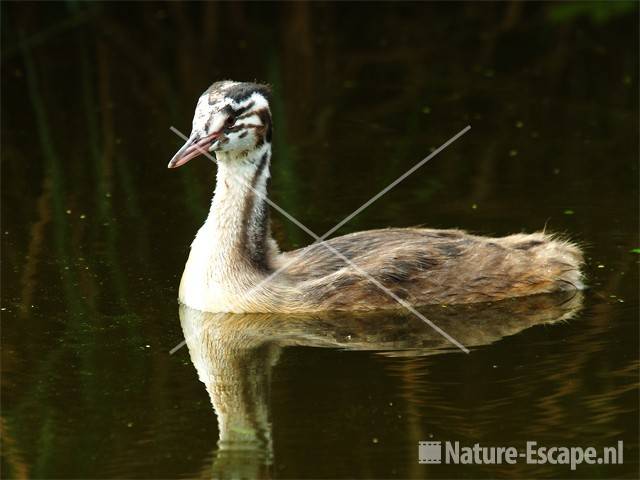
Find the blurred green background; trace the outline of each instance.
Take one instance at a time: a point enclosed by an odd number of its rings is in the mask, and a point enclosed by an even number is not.
[[[589,290],[581,316],[560,326],[535,328],[468,355],[455,354],[400,360],[365,353],[288,349],[274,376],[274,477],[337,477],[496,476],[489,466],[446,471],[415,465],[415,439],[435,435],[507,443],[531,438],[564,444],[607,445],[625,439],[625,466],[501,471],[502,476],[636,477],[638,470],[638,8],[636,2],[435,2],[431,3],[2,3],[2,473],[5,478],[82,478],[199,476],[210,460],[217,436],[215,415],[185,351],[169,356],[168,351],[182,339],[176,304],[177,287],[190,242],[206,215],[216,168],[202,158],[175,172],[165,166],[182,141],[169,131],[170,125],[188,133],[197,96],[215,79],[256,80],[273,85],[274,145],[271,198],[314,231],[324,232],[469,123],[471,131],[337,233],[387,226],[459,227],[486,235],[543,229],[565,233],[586,247]],[[274,211],[274,234],[284,250],[301,246],[312,240]],[[390,397],[401,415],[381,424]],[[341,452],[318,459],[317,450]],[[376,427],[380,443],[369,441]]]

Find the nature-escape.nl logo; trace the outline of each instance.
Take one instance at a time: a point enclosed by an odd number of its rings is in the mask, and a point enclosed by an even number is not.
[[[539,446],[536,441],[527,441],[524,451],[512,446],[508,447],[500,446],[481,446],[478,442],[471,446],[461,446],[459,441],[419,441],[418,446],[418,462],[422,464],[453,464],[472,465],[517,464],[521,459],[527,464],[540,464],[569,465],[571,470],[575,470],[577,465],[584,463],[591,465],[614,465],[623,463],[623,441],[618,441],[616,446],[611,446],[600,449],[593,447],[585,447]]]

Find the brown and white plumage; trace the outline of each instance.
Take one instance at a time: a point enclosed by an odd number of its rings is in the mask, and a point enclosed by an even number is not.
[[[179,297],[182,303],[203,311],[234,312],[293,312],[335,310],[367,310],[400,306],[397,298],[413,305],[471,303],[582,288],[582,253],[576,245],[544,233],[518,234],[500,238],[475,236],[459,230],[438,230],[418,228],[394,228],[359,232],[327,240],[295,251],[280,253],[270,234],[268,206],[265,202],[271,157],[271,120],[268,88],[262,85],[226,81],[213,84],[199,99],[190,138],[170,162],[169,167],[180,166],[204,151],[213,152],[218,166],[217,182],[209,216],[194,240],[181,282]]]
[[[328,240],[328,243],[397,296],[413,305],[440,303],[446,304],[483,302],[582,287],[579,268],[582,258],[580,250],[574,245],[542,233],[513,235],[501,238],[490,238],[472,235],[460,230],[438,230],[418,228],[393,228],[359,232]],[[296,259],[285,272],[300,278],[301,286],[320,305],[320,309],[363,309],[396,306],[397,302],[354,268],[322,246],[313,246],[283,254],[282,257]]]

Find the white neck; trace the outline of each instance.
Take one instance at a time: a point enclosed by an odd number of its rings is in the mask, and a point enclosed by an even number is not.
[[[241,290],[267,274],[271,268],[270,259],[277,247],[270,236],[269,212],[266,200],[271,150],[269,142],[241,157],[225,151],[216,153],[218,168],[216,186],[208,217],[193,241],[181,285],[180,297],[182,302],[197,308],[213,308],[212,299],[206,300],[211,294],[222,295],[224,291]]]
[[[269,210],[265,201],[270,171],[271,147],[268,143],[240,157],[224,152],[217,154],[218,164],[217,182],[209,214],[203,227],[208,241],[213,241],[209,248],[216,248],[219,258],[225,263],[233,262],[241,264],[245,267],[261,271],[269,269],[268,244],[270,237]]]

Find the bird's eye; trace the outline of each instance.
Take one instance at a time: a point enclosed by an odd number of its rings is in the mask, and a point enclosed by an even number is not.
[[[234,125],[236,120],[234,116],[233,115],[229,115],[225,121],[225,125],[226,127],[230,127]]]

